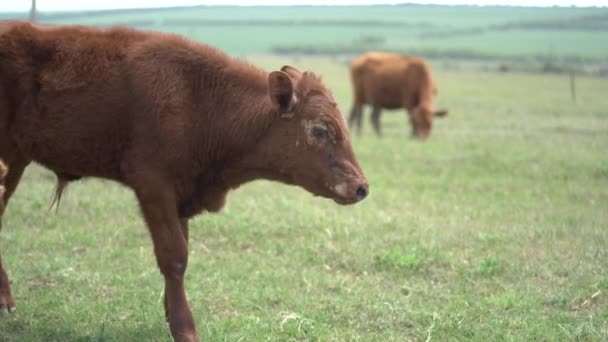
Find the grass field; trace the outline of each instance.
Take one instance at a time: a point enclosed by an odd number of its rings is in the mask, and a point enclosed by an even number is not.
[[[207,341],[525,341],[608,341],[608,103],[606,79],[577,78],[578,104],[571,103],[566,76],[502,74],[436,69],[440,106],[450,109],[449,117],[437,121],[431,138],[425,143],[410,140],[405,115],[401,112],[383,114],[385,138],[376,140],[367,124],[363,136],[354,139],[354,148],[371,183],[371,197],[353,207],[341,207],[292,187],[261,181],[250,184],[233,193],[223,213],[198,217],[191,226],[191,249],[187,288],[201,337]],[[3,261],[10,273],[18,307],[16,314],[0,318],[0,341],[170,341],[170,335],[164,321],[161,298],[162,280],[155,263],[150,242],[131,193],[111,183],[88,179],[71,185],[57,214],[48,210],[55,177],[38,167],[31,167],[7,210],[1,238]],[[319,71],[335,93],[343,112],[348,112],[351,98],[346,66],[323,58],[293,60],[277,57],[251,57],[250,61],[272,70],[286,63]]]

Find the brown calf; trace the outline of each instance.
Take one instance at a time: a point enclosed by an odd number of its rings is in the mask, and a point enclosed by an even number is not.
[[[119,28],[104,30],[74,26],[42,27],[18,22],[0,23],[0,155],[9,167],[3,201],[8,202],[28,164],[34,160],[54,172],[58,179],[57,198],[67,183],[83,177],[98,177],[113,180],[130,187],[135,193],[151,235],[158,264],[165,281],[165,311],[172,335],[177,341],[198,341],[194,322],[184,291],[184,275],[187,265],[188,218],[205,211],[216,212],[222,208],[228,191],[254,179],[267,179],[300,186],[314,194],[332,199],[341,204],[351,204],[362,200],[368,194],[368,183],[353,153],[347,127],[332,95],[314,74],[300,71],[288,66],[268,73],[230,57],[215,49],[174,35]],[[12,310],[15,304],[10,291],[7,273],[0,267],[0,310]]]
[[[361,130],[362,112],[362,105],[367,104],[373,107],[371,119],[376,134],[381,137],[380,116],[382,108],[390,109],[405,108],[408,112],[413,136],[422,139],[427,138],[430,133],[434,116],[442,117],[448,114],[446,110],[434,111],[433,102],[436,92],[429,65],[420,58],[395,54],[376,52],[369,52],[359,56],[351,62],[351,75],[354,93],[354,103],[349,119],[349,125],[351,129],[356,125],[359,134]]]

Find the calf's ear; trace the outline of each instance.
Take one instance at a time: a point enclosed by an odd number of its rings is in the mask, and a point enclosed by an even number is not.
[[[268,75],[269,89],[269,94],[272,104],[280,114],[282,118],[289,119],[294,116],[293,109],[297,100],[295,96],[293,81],[287,73],[283,71],[273,71]]]
[[[299,70],[293,67],[288,65],[284,65],[281,69],[281,70],[289,75],[294,79],[297,80],[297,79],[301,78],[302,74]]]

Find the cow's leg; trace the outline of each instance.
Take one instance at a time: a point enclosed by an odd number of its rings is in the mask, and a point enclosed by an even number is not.
[[[413,109],[407,109],[408,121],[410,125],[411,131],[411,137],[415,137],[416,133],[416,123],[414,119],[414,116]]]
[[[186,244],[188,244],[189,237],[189,233],[188,218],[180,218],[180,223],[182,231],[183,234],[186,241]],[[168,323],[169,319],[169,308],[167,298],[168,298],[167,294],[167,290],[165,289],[164,297],[165,317]]]
[[[8,168],[8,172],[4,180],[4,193],[1,200],[2,201],[0,211],[0,231],[2,228],[2,220],[3,212],[10,198],[16,189],[24,170],[29,163],[23,158],[12,153],[8,154],[6,150],[2,149],[1,156]],[[2,264],[2,258],[0,253],[0,315],[10,312],[15,310],[15,302],[11,292],[8,275]]]
[[[380,120],[381,108],[380,106],[374,106],[373,109],[371,116],[371,121],[375,132],[378,137],[382,136],[380,124]]]
[[[361,135],[362,129],[363,108],[363,107],[364,106],[359,106],[359,108],[357,114],[357,119],[356,123],[357,127],[358,135]]]
[[[354,105],[351,111],[349,118],[349,129],[352,131],[356,124],[357,131],[357,135],[361,135],[361,126],[362,110],[362,106],[357,104],[355,105]]]
[[[184,288],[184,277],[188,260],[187,241],[177,211],[176,199],[172,188],[169,182],[162,181],[161,178],[147,177],[140,173],[137,180],[137,184],[130,183],[134,189],[150,232],[154,245],[154,250],[159,268],[165,280],[165,290],[167,314],[167,318],[172,335],[175,341],[198,341],[193,317],[188,304]]]

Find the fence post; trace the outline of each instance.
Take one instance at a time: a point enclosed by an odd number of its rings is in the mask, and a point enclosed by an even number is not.
[[[35,23],[37,19],[36,1],[37,0],[32,0],[32,4],[29,17],[29,21],[33,23]]]

